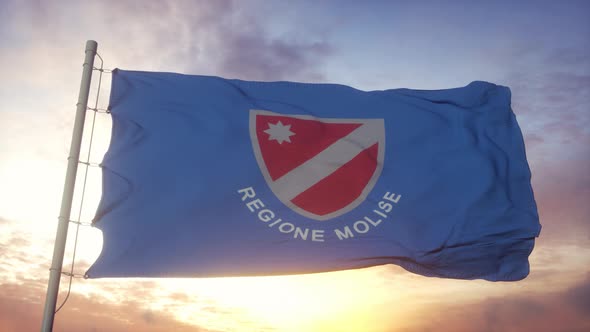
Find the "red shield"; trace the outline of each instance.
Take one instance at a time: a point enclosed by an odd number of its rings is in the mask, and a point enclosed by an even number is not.
[[[287,115],[258,110],[250,110],[250,134],[256,159],[263,174],[273,193],[284,203],[299,214],[318,220],[327,220],[346,213],[362,203],[375,184],[382,170],[385,139],[383,119],[330,119],[301,115]]]

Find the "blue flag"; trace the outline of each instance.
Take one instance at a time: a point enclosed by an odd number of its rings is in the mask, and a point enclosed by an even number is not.
[[[302,274],[396,264],[411,272],[434,277],[512,281],[524,278],[529,274],[528,257],[541,228],[533,195],[522,136],[510,105],[510,89],[485,82],[474,82],[463,88],[429,91],[402,89],[366,92],[342,85],[283,82],[252,82],[215,77],[114,70],[110,103],[113,126],[111,143],[103,161],[103,195],[93,224],[103,232],[103,251],[87,273],[89,277],[200,277]]]

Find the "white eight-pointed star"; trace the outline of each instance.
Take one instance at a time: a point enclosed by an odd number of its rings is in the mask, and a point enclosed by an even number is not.
[[[281,121],[279,121],[275,124],[269,123],[268,122],[269,128],[263,132],[269,134],[269,140],[276,140],[280,144],[285,141],[291,143],[290,136],[296,135],[290,129],[292,125],[283,125]]]

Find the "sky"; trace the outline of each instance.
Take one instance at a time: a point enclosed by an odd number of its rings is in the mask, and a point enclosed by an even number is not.
[[[590,331],[590,36],[590,2],[584,1],[173,1],[62,1],[4,0],[0,2],[0,288],[0,332],[39,331],[58,216],[86,40],[96,39],[105,68],[165,71],[267,81],[279,80],[340,83],[364,90],[399,88],[439,89],[463,86],[474,80],[484,80],[511,87],[513,108],[523,132],[542,229],[530,259],[532,273],[524,280],[510,283],[429,278],[411,274],[393,265],[311,275],[272,277],[189,279],[73,279],[69,300],[56,316],[55,327],[59,331],[441,331]],[[75,273],[83,273],[101,251],[101,232],[86,226],[80,228],[75,260]],[[100,195],[100,169],[90,167],[82,212],[78,212],[82,190],[77,186],[72,219],[90,222]],[[99,163],[110,138],[110,120],[106,114],[98,114],[92,151],[84,150],[81,157]],[[105,73],[100,90],[94,77],[92,101],[98,93],[98,107],[107,107],[110,78]],[[76,227],[71,226],[64,268],[71,267]],[[59,303],[64,299],[69,280],[63,277]],[[88,121],[83,142],[88,143],[90,126]]]

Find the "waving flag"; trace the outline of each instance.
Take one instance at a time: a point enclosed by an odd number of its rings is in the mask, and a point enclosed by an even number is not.
[[[251,82],[213,77],[115,70],[113,76],[110,106],[113,123],[112,140],[103,162],[103,195],[93,224],[104,233],[101,255],[87,273],[89,277],[165,277],[269,275],[310,273],[395,264],[421,275],[464,279],[519,280],[529,273],[528,258],[540,229],[522,137],[510,104],[510,89],[485,82],[474,82],[463,88],[432,91],[401,89],[365,92],[341,85],[282,82]]]

